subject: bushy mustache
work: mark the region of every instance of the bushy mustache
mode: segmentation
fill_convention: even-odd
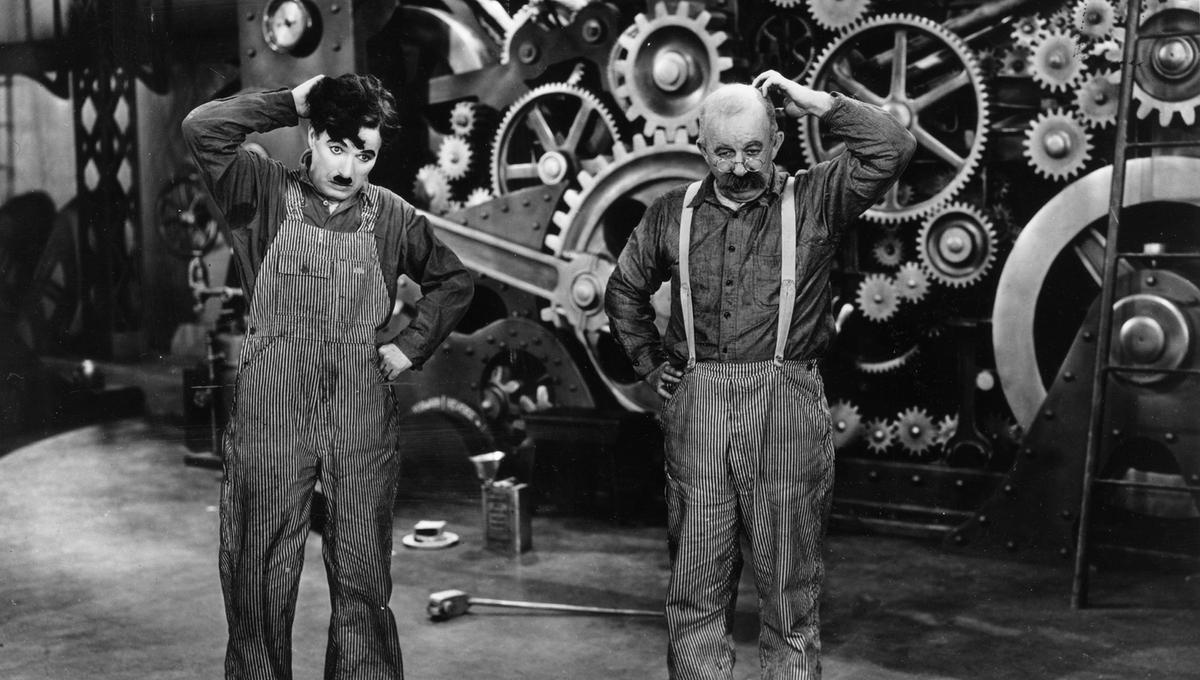
[[[735,192],[742,192],[754,189],[760,189],[765,187],[766,181],[762,176],[754,173],[748,173],[741,176],[730,174],[725,177],[724,186],[728,191]]]

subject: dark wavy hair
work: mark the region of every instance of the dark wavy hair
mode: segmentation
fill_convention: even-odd
[[[359,75],[347,73],[336,77],[326,77],[314,84],[307,96],[310,122],[315,133],[328,132],[330,137],[337,140],[348,139],[361,149],[364,144],[358,133],[361,128],[379,128],[382,137],[386,140],[397,127],[398,121],[395,98],[374,75]]]

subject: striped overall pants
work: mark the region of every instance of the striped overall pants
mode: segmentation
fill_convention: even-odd
[[[791,179],[784,191],[780,318],[774,359],[744,363],[696,362],[688,261],[691,198],[698,184],[685,197],[679,249],[682,309],[689,355],[687,371],[662,411],[666,459],[669,544],[672,568],[666,604],[669,637],[668,666],[672,680],[732,679],[734,652],[732,632],[738,585],[743,563],[739,539],[742,534],[748,539],[760,613],[759,657],[762,678],[772,680],[820,678],[818,601],[824,574],[822,547],[832,496],[834,457],[829,411],[816,362],[783,359],[795,294],[795,219]]]
[[[379,367],[374,332],[390,311],[375,244],[375,200],[364,201],[362,223],[355,233],[328,232],[304,221],[299,181],[290,177],[286,193],[286,216],[262,263],[251,305],[230,423],[225,434],[225,472],[222,489],[219,564],[229,631],[225,668],[226,679],[273,680],[291,679],[291,634],[315,482],[319,479],[329,507],[322,548],[332,603],[324,675],[326,679],[396,680],[403,677],[401,653],[394,617],[389,609],[393,506],[399,466],[395,405]]]

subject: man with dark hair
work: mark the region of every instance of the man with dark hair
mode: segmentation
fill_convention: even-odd
[[[833,486],[833,449],[830,418],[817,361],[834,336],[829,276],[841,234],[900,176],[914,150],[915,140],[896,119],[880,108],[805,87],[769,70],[747,84],[726,84],[709,95],[701,107],[698,145],[711,171],[704,180],[666,193],[651,205],[629,239],[608,282],[606,306],[613,328],[637,371],[664,399],[661,416],[665,442],[669,546],[672,568],[666,601],[669,676],[674,680],[725,680],[733,677],[732,623],[743,560],[738,535],[747,538],[758,592],[760,671],[763,680],[820,678],[818,601],[823,577],[822,546]],[[790,177],[773,164],[783,140],[768,93],[782,95],[789,115],[819,115],[824,129],[843,138],[845,153]],[[651,297],[666,280],[672,282],[671,314],[664,339],[657,331]]]
[[[200,105],[183,121],[184,136],[211,192],[227,219],[229,240],[249,304],[247,338],[243,346],[232,415],[224,437],[219,564],[229,629],[225,666],[226,679],[282,679],[291,677],[291,632],[314,485],[319,479],[327,504],[323,550],[332,604],[324,677],[391,680],[404,677],[395,620],[389,608],[393,505],[399,469],[397,415],[388,381],[423,363],[465,313],[473,292],[472,278],[455,255],[434,236],[426,220],[398,195],[366,181],[395,117],[395,102],[374,77],[347,74],[336,78],[315,77],[293,89],[245,94]],[[240,147],[247,134],[295,125],[302,118],[311,117],[302,164],[295,170]],[[402,273],[417,283],[423,293],[413,321],[398,334],[385,329],[396,298],[397,279]]]

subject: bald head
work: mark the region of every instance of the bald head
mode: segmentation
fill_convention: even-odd
[[[773,105],[759,90],[748,84],[735,83],[722,85],[707,96],[702,103],[699,115],[699,143],[704,144],[713,122],[738,117],[762,115],[769,128],[768,135],[773,135],[778,129]]]

